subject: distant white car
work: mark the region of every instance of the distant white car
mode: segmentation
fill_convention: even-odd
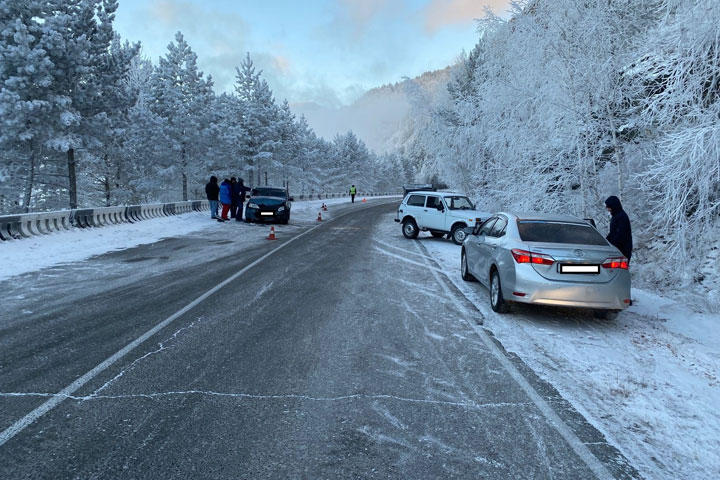
[[[404,198],[398,209],[395,221],[401,223],[403,235],[410,240],[417,237],[420,231],[428,231],[437,239],[447,234],[457,245],[461,245],[466,237],[465,227],[471,227],[491,217],[491,213],[477,210],[467,196],[459,193],[414,191],[407,194]]]

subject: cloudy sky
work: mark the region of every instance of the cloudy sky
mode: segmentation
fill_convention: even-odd
[[[279,99],[287,98],[291,103],[315,102],[325,106],[340,106],[351,102],[366,90],[449,65],[463,49],[470,50],[477,40],[475,18],[483,17],[485,6],[500,14],[507,10],[508,0],[169,0],[120,0],[115,25],[123,39],[142,42],[144,54],[156,61],[166,50],[176,31],[180,30],[198,55],[200,68],[214,78],[217,91],[231,90],[236,68],[248,51]]]

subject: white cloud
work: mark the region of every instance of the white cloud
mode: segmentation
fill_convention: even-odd
[[[424,25],[427,32],[432,33],[438,30],[451,25],[468,23],[476,19],[484,16],[487,8],[490,8],[495,14],[500,13],[511,5],[509,0],[432,0],[424,10]]]

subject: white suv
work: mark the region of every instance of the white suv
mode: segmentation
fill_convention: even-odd
[[[459,193],[435,192],[425,192],[417,191],[408,193],[400,204],[395,221],[402,223],[402,231],[405,238],[413,239],[417,237],[420,231],[429,231],[435,239],[446,235],[459,245],[463,243],[466,234],[463,229],[483,221],[492,216],[491,213],[476,210],[474,206],[467,196]]]

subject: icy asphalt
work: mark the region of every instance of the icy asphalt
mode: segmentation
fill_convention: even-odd
[[[219,229],[166,240],[27,275],[21,281],[3,284],[0,346],[0,478],[405,478],[632,478],[638,475],[625,458],[550,385],[542,381],[517,357],[508,353],[480,324],[483,315],[448,281],[423,249],[410,250],[391,218],[397,205],[386,200],[333,208],[331,221],[278,228],[279,241],[247,242],[242,236],[266,227],[228,224]],[[85,377],[79,389],[65,388]],[[122,357],[112,356],[134,342]]]

